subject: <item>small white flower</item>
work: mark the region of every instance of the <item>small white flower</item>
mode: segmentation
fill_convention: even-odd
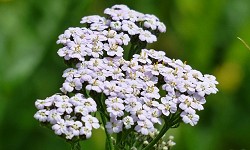
[[[122,47],[120,46],[115,42],[110,42],[107,44],[108,43],[104,44],[104,50],[107,51],[107,55],[110,56],[123,56],[123,51],[124,51]]]
[[[171,112],[172,114],[175,113],[177,111],[177,107],[176,103],[173,102],[171,98],[172,97],[167,96],[169,97],[162,97],[161,100],[162,104],[159,104],[159,108],[165,116],[169,116]]]
[[[79,78],[73,78],[70,77],[66,78],[65,82],[63,84],[63,89],[64,89],[68,92],[72,92],[74,89],[79,90],[83,89],[82,88],[82,83],[81,83]]]
[[[194,111],[186,112],[183,111],[180,116],[182,117],[183,122],[191,125],[192,126],[196,125],[198,123],[199,117],[196,113],[195,115],[195,111],[193,110]]]
[[[53,97],[49,97],[44,100],[36,100],[35,105],[37,109],[44,109],[44,107],[50,107],[53,103],[53,98],[55,97],[51,96]]]
[[[79,134],[81,135],[85,135],[87,140],[88,139],[92,136],[92,128],[83,126],[80,130]]]
[[[117,40],[117,43],[120,45],[128,45],[130,41],[130,36],[129,38],[128,34],[124,34],[122,31],[120,34],[119,32],[119,38],[121,38]]]
[[[75,74],[77,71],[76,69],[72,68],[67,68],[63,73],[62,77],[64,78],[68,78],[69,77],[73,78]]]
[[[139,39],[142,41],[146,41],[148,43],[152,43],[156,41],[157,41],[157,39],[155,35],[154,35],[150,32],[146,30],[142,30],[144,31],[141,31],[139,35]]]
[[[103,43],[101,42],[97,42],[93,44],[89,44],[86,46],[90,49],[85,50],[87,51],[87,54],[85,55],[92,56],[95,58],[100,58],[98,57],[103,55]]]
[[[49,114],[49,111],[45,110],[47,109],[44,109],[37,111],[35,115],[34,114],[34,118],[40,121],[41,122],[46,122]]]
[[[98,129],[100,126],[99,122],[97,118],[90,115],[86,115],[88,116],[84,116],[80,119],[85,123],[85,126],[92,129],[93,128]]]
[[[59,112],[55,109],[51,110],[50,110],[47,120],[48,121],[52,124],[54,124],[58,122],[60,119],[61,121],[61,115],[64,114]]]
[[[158,30],[162,33],[162,32],[166,32],[166,25],[165,27],[164,23],[160,22],[157,22],[157,26]]]
[[[134,35],[139,33],[139,28],[135,23],[131,21],[123,20],[122,23],[122,29],[123,31],[127,31],[129,33],[127,34]]]
[[[191,107],[197,110],[203,110],[204,108],[202,105],[206,103],[205,97],[202,97],[197,94],[194,94],[193,97],[193,104],[192,102]]]
[[[121,29],[121,22],[119,21],[114,21],[110,23],[111,30],[112,29],[118,31],[122,30]]]
[[[79,105],[81,106],[76,106],[74,109],[75,114],[76,113],[79,113],[83,115],[84,116],[85,116],[90,112],[84,107],[86,106]]]
[[[151,30],[156,30],[157,26],[157,22],[156,24],[157,21],[155,19],[151,18],[146,18],[144,23],[144,27],[149,28],[153,29]]]
[[[89,98],[82,100],[82,104],[85,108],[85,109],[89,111],[87,112],[96,112],[97,110],[97,105],[95,101],[93,100],[95,99]]]
[[[152,108],[154,109],[150,109],[148,115],[149,113],[148,117],[149,121],[150,119],[152,123],[156,123],[161,124],[162,122],[160,118],[161,114],[161,111],[157,108]]]
[[[108,28],[108,26],[103,23],[93,23],[90,25],[90,29],[93,30],[102,31]]]
[[[104,85],[102,84],[104,83],[99,80],[93,79],[91,81],[90,79],[88,86],[87,84],[86,89],[90,91],[91,90],[95,91],[99,93],[101,93]]]
[[[142,109],[142,104],[138,101],[137,100],[135,97],[130,97],[132,98],[127,98],[123,101],[126,103],[125,107],[125,111],[130,112],[135,112],[141,109]]]
[[[65,134],[67,130],[67,129],[66,125],[65,120],[61,119],[58,121],[57,122],[57,123],[52,126],[53,131],[54,129],[55,134],[60,135]]]
[[[113,104],[107,107],[107,112],[109,112],[111,118],[112,117],[120,117],[124,115],[124,111],[123,111],[125,108],[123,104],[121,103],[113,103]]]
[[[85,23],[94,23],[103,22],[104,20],[104,18],[97,15],[90,15],[92,16],[87,16],[83,17],[80,23],[84,24]]]
[[[143,134],[144,135],[148,135],[149,133],[154,131],[154,127],[152,122],[150,120],[146,119],[145,120],[141,120],[137,121],[137,126],[136,124],[135,130],[139,133]]]
[[[142,95],[148,98],[152,98],[159,99],[160,98],[159,89],[155,86],[147,86],[145,90],[141,92],[141,96]]]
[[[75,106],[78,106],[82,104],[82,100],[84,100],[84,98],[83,94],[79,93],[77,93],[69,99],[69,102]]]
[[[180,102],[179,107],[186,112],[194,111],[192,110],[194,109],[190,106],[193,105],[193,101],[192,97],[188,96],[182,94],[179,98],[178,98]]]
[[[203,96],[201,97],[205,96],[206,93],[208,95],[211,94],[211,92],[209,88],[209,84],[206,82],[197,82],[196,85],[196,90],[200,96]]]
[[[60,113],[64,113],[65,112],[69,114],[73,111],[72,107],[73,105],[71,103],[67,102],[55,102],[55,106],[57,107],[57,111]]]
[[[71,121],[73,120],[69,121],[66,122],[67,126],[69,126],[69,130],[73,133],[74,136],[79,136],[80,134],[80,130],[83,125],[80,121]]]
[[[118,133],[122,131],[123,124],[122,120],[117,120],[113,118],[112,117],[110,121],[112,122],[107,122],[107,124],[105,126],[108,132],[108,133],[112,134],[113,133]]]
[[[122,119],[124,120],[122,120],[124,125],[126,129],[130,129],[133,124],[134,126],[134,121],[132,117],[128,116],[127,116]]]

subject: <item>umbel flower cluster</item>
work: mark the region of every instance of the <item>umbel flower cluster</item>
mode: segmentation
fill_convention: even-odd
[[[205,97],[218,91],[216,87],[217,82],[215,77],[207,74],[203,75],[200,71],[194,69],[190,66],[178,59],[171,59],[166,56],[164,51],[159,51],[151,49],[146,49],[147,44],[156,42],[159,34],[166,31],[166,27],[155,15],[145,14],[130,9],[124,5],[114,5],[113,7],[105,9],[106,18],[95,15],[84,17],[81,19],[82,27],[69,27],[64,33],[60,35],[57,43],[64,46],[58,50],[58,55],[63,58],[65,62],[69,67],[64,71],[62,76],[65,80],[60,89],[62,93],[53,95],[43,100],[38,100],[34,103],[38,110],[34,116],[38,120],[43,123],[48,125],[57,135],[72,141],[76,141],[90,138],[92,134],[92,130],[103,126],[105,130],[109,142],[108,149],[112,149],[112,144],[115,143],[116,147],[123,149],[130,149],[134,147],[148,149],[157,149],[157,144],[168,129],[177,126],[182,121],[192,126],[196,125],[199,119],[197,112],[204,109],[202,105],[206,102]],[[149,137],[146,143],[141,146],[137,143],[135,136]],[[173,145],[173,140],[171,144],[166,144],[165,149]],[[116,135],[116,139],[112,141],[114,133]],[[161,130],[158,129],[159,125],[163,126]],[[135,141],[127,141],[131,139]]]

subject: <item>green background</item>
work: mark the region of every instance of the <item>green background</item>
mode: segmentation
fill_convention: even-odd
[[[55,43],[59,34],[69,27],[80,26],[81,17],[88,15],[103,15],[103,10],[115,4],[125,3],[131,8],[144,13],[154,14],[167,25],[167,33],[161,35],[157,43],[150,45],[151,48],[165,50],[169,58],[179,58],[189,63],[192,67],[205,73],[215,75],[219,82],[219,93],[208,97],[204,111],[199,112],[200,120],[197,126],[193,127],[182,123],[179,128],[171,130],[167,135],[174,134],[176,145],[172,150],[237,150],[250,149],[250,52],[237,37],[244,39],[250,45],[250,0],[244,0],[126,0],[120,1],[116,0],[0,0],[0,150],[66,150],[70,149],[69,145],[49,130],[40,126],[33,116],[36,111],[34,104],[36,99],[43,99],[59,91],[63,80],[61,76],[63,71],[66,67],[56,53],[60,46]],[[102,150],[104,146],[104,135],[102,130],[96,130],[90,140],[82,143],[84,149]]]

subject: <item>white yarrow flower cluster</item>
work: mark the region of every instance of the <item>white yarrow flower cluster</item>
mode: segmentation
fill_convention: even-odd
[[[99,122],[97,118],[92,116],[91,114],[97,111],[97,106],[95,102],[92,98],[85,98],[82,94],[78,93],[75,96],[69,97],[66,95],[60,95],[56,94],[49,97],[44,100],[37,100],[35,105],[38,110],[34,116],[38,120],[44,123],[50,123],[52,130],[54,130],[55,134],[65,137],[67,139],[71,139],[75,137],[83,136],[85,138],[91,137],[91,133],[92,129],[96,129],[100,127]]]
[[[106,116],[107,121],[104,125],[109,134],[118,133],[132,128],[134,132],[143,135],[149,135],[157,131],[156,124],[162,125],[166,118],[176,117],[175,120],[182,119],[184,123],[187,123],[193,126],[197,124],[199,117],[196,111],[204,110],[203,105],[206,102],[205,97],[218,91],[216,87],[217,82],[214,76],[210,75],[205,75],[178,59],[177,60],[168,58],[163,51],[149,50],[145,48],[147,44],[155,42],[159,33],[167,31],[165,26],[155,15],[144,14],[130,9],[124,5],[116,5],[110,8],[106,8],[104,12],[108,17],[106,18],[95,15],[82,18],[81,22],[86,27],[71,27],[59,36],[57,43],[64,46],[58,50],[58,55],[64,58],[66,63],[71,66],[64,71],[62,76],[65,80],[60,89],[65,95],[54,95],[44,100],[36,100],[36,106],[38,110],[34,117],[41,122],[49,122],[56,134],[63,135],[68,139],[84,135],[86,139],[91,136],[91,130],[100,127],[99,120],[91,115],[97,111]],[[125,53],[128,49],[128,44],[131,48],[129,52]],[[71,97],[66,96],[73,93],[75,95]]]

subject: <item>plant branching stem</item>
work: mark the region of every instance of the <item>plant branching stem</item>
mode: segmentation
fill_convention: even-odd
[[[167,131],[170,127],[171,126],[167,123],[169,122],[165,122],[165,123],[160,132],[156,137],[157,138],[155,138],[142,150],[151,150],[152,148],[160,139]]]

